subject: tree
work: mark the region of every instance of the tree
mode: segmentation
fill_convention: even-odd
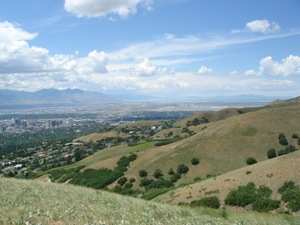
[[[146,170],[144,169],[143,169],[139,171],[139,176],[142,177],[146,177],[148,174]]]
[[[199,159],[194,157],[194,159],[193,157],[191,161],[192,165],[196,165],[200,163]]]
[[[279,142],[281,145],[287,146],[288,144],[288,142],[286,136],[282,133],[281,132],[278,136]]]
[[[163,176],[162,170],[160,169],[156,169],[153,175],[155,178],[159,178]]]
[[[251,157],[249,157],[250,158],[247,158],[246,162],[249,166],[250,165],[257,163],[257,160],[255,158]]]
[[[215,196],[211,196],[213,197],[205,197],[199,200],[195,200],[190,203],[191,206],[200,206],[212,208],[218,209],[220,206],[220,200]]]
[[[268,149],[267,156],[269,159],[277,157],[276,150],[273,148],[269,150]]]
[[[171,175],[175,174],[174,170],[171,168],[170,169],[168,173],[170,175]]]
[[[127,182],[127,178],[125,177],[120,177],[122,178],[118,179],[117,183],[121,186],[122,186]]]
[[[185,174],[189,171],[189,167],[183,164],[182,164],[178,166],[177,169],[177,173],[181,174]]]

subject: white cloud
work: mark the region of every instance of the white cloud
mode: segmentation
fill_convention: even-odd
[[[34,39],[37,35],[37,33],[30,33],[25,31],[20,28],[18,24],[14,24],[6,21],[2,22],[0,22],[0,43],[2,42],[9,43],[19,41],[23,41],[30,40]]]
[[[77,71],[80,73],[107,73],[106,64],[107,66],[108,60],[108,55],[104,52],[98,52],[95,50],[91,52],[90,52],[87,57],[79,59],[77,65]]]
[[[258,73],[253,70],[247,70],[245,73],[246,76],[250,76],[259,75]]]
[[[199,74],[202,75],[206,75],[212,72],[213,70],[204,66],[201,66],[198,71]]]
[[[275,22],[271,22],[271,23],[267,20],[253,20],[255,21],[248,22],[246,25],[245,29],[252,32],[266,33],[278,31],[280,30],[280,26]]]
[[[156,66],[152,65],[152,64],[148,58],[143,58],[145,59],[141,62],[136,64],[134,68],[135,74],[139,75],[140,76],[150,76],[154,75],[157,69]]]
[[[152,64],[152,63],[148,58],[144,58],[143,61],[142,61],[138,63],[134,66],[134,74],[138,75],[139,76],[147,76],[160,75],[164,74],[168,72],[168,69],[165,67],[158,67]]]
[[[291,55],[281,60],[281,62],[274,61],[271,56],[266,57],[260,60],[260,66],[258,71],[250,70],[246,71],[244,75],[268,75],[281,76],[285,76],[300,75],[300,57],[298,56]]]
[[[135,14],[137,10],[137,5],[141,4],[149,11],[153,2],[152,0],[65,0],[65,10],[76,15],[79,17],[101,17],[105,16],[109,14],[118,14],[122,18],[126,18],[130,14]]]
[[[88,82],[91,75],[105,73],[107,72],[106,66],[108,62],[108,55],[103,52],[92,51],[86,57],[76,58],[76,55],[66,55],[62,54],[50,55],[48,50],[44,48],[29,45],[27,41],[31,40],[37,36],[37,34],[24,31],[18,25],[7,22],[0,22],[0,75],[2,74],[6,78],[1,80],[2,86],[11,88],[14,83],[16,89],[23,85],[24,88],[37,89],[48,87],[52,87],[55,83],[82,81]]]

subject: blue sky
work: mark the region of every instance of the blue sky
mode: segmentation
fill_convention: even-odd
[[[215,96],[250,95],[261,95],[279,97],[294,97],[300,95],[300,0],[294,0],[123,0],[42,0],[0,0],[0,89],[35,91],[46,88],[78,88],[118,96],[136,98],[140,96],[148,96],[152,99],[198,99]]]

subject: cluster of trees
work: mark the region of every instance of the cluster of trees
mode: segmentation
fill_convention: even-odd
[[[0,156],[9,153],[13,152],[15,154],[21,153],[29,148],[34,148],[38,146],[41,146],[44,141],[54,146],[58,143],[64,144],[70,142],[76,138],[98,131],[102,126],[98,124],[90,124],[88,125],[83,125],[75,128],[71,127],[64,127],[56,128],[54,133],[52,129],[47,129],[35,131],[29,131],[21,133],[0,135]]]
[[[281,199],[286,203],[287,207],[288,208],[292,211],[295,212],[300,210],[300,186],[295,184],[295,182],[293,181],[286,181],[278,190],[278,191],[281,195]]]
[[[276,152],[277,151],[273,148],[269,149],[267,152],[267,157],[270,159],[275,158],[275,157],[291,153],[297,150],[297,148],[293,145],[289,144],[287,139],[285,135],[282,133],[281,132],[278,136],[279,143],[284,146],[286,147],[282,149],[281,149]],[[300,144],[300,140],[297,133],[296,135],[295,132],[292,136],[292,138],[297,139],[298,137],[298,144]]]
[[[229,192],[225,200],[225,204],[227,205],[244,207],[248,205],[252,205],[252,209],[256,211],[263,212],[271,211],[277,209],[280,205],[280,201],[271,199],[272,190],[268,187],[264,186],[263,185],[258,188],[256,188],[255,183],[251,182],[244,186],[240,186],[236,189]]]
[[[203,117],[201,119],[197,118],[195,118],[191,121],[188,121],[187,124],[188,128],[190,126],[197,126],[201,124],[209,123],[209,120],[207,118]]]

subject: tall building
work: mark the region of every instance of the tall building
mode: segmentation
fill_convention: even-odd
[[[72,118],[70,118],[67,120],[67,124],[69,127],[73,127],[74,126],[74,122]]]

